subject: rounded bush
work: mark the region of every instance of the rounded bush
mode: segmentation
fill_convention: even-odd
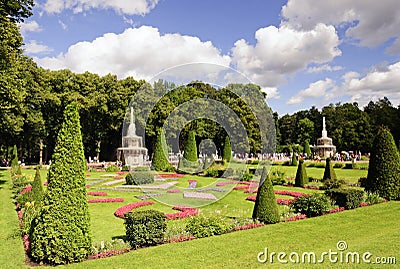
[[[138,185],[149,184],[154,183],[154,174],[149,171],[134,171],[134,172],[127,174],[125,178],[127,186],[128,185]]]
[[[304,214],[308,217],[312,217],[319,216],[328,211],[331,205],[329,198],[325,195],[323,194],[315,193],[313,194],[308,196],[304,196],[296,197],[294,201],[290,204],[295,213],[299,213]]]
[[[188,221],[185,228],[188,233],[197,238],[207,237],[215,235],[219,235],[224,234],[229,232],[233,229],[233,225],[229,222],[223,218],[214,216],[210,217],[206,217],[202,215],[197,215],[199,216],[191,217]]]

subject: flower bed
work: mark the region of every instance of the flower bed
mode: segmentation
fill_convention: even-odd
[[[138,208],[140,207],[154,204],[154,202],[152,201],[144,201],[142,202],[137,202],[129,204],[128,204],[117,209],[114,213],[115,216],[120,218],[124,218],[124,214],[129,212],[136,208]]]
[[[30,185],[26,187],[26,188],[21,191],[20,191],[19,195],[22,195],[31,191],[32,190],[32,186]]]
[[[99,253],[93,255],[88,257],[88,259],[95,259],[104,258],[108,257],[122,254],[130,251],[130,248],[123,248],[125,249],[117,250],[110,250],[105,252]]]
[[[320,189],[319,186],[311,185],[305,185],[304,188],[309,189],[315,190],[319,190]]]
[[[158,177],[165,178],[173,178],[182,177],[185,175],[183,174],[174,173],[172,174],[157,174]]]
[[[166,191],[169,193],[179,193],[182,191],[179,189],[170,189]]]
[[[120,202],[124,202],[124,198],[100,198],[96,199],[90,199],[89,198],[88,203],[103,203]]]
[[[196,209],[188,206],[174,206],[173,209],[175,210],[179,210],[179,212],[167,214],[165,214],[167,220],[171,220],[178,219],[186,218],[188,217],[197,215],[200,212]]]
[[[253,183],[251,182],[235,181],[228,181],[226,182],[218,182],[217,181],[216,186],[223,186],[232,184],[233,185],[240,184],[245,185],[249,185]]]
[[[309,195],[304,193],[291,191],[281,190],[274,190],[274,193],[280,195],[285,195],[295,197],[307,196]]]
[[[195,237],[193,236],[180,236],[178,237],[169,239],[169,243],[176,243],[180,242],[187,241],[195,239]]]
[[[345,210],[345,208],[343,207],[338,207],[340,208],[335,208],[330,210],[327,212],[325,213],[328,214],[340,212]]]
[[[234,230],[235,231],[245,230],[261,227],[265,225],[262,223],[249,223],[249,224],[241,226],[235,227]]]
[[[248,190],[249,186],[247,185],[239,185],[241,186],[237,186],[232,189],[234,190]]]
[[[299,215],[287,218],[282,221],[286,222],[295,221],[307,218],[305,214],[300,214],[302,215]]]
[[[291,204],[293,200],[292,199],[288,199],[278,198],[276,199],[277,203],[277,204],[284,205],[290,205],[290,202]]]
[[[107,196],[107,193],[105,192],[87,192],[87,195],[96,196]]]

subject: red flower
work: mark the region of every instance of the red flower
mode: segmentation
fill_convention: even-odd
[[[124,202],[124,199],[122,198],[99,198],[97,199],[89,199],[88,202],[91,203],[102,203],[119,202]]]
[[[181,211],[175,213],[165,214],[166,218],[169,220],[186,218],[188,217],[197,215],[199,213],[197,209],[187,206],[174,206],[173,209]]]
[[[87,192],[88,195],[95,196],[107,196],[107,193],[105,192]]]
[[[124,218],[124,214],[129,212],[136,208],[140,207],[154,204],[154,202],[152,201],[142,201],[144,202],[139,202],[128,204],[117,209],[114,213],[115,216],[120,218]]]

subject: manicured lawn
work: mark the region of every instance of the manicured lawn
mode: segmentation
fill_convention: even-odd
[[[309,251],[321,253],[330,249],[335,250],[337,241],[345,240],[349,246],[349,251],[370,252],[377,256],[398,256],[400,244],[400,233],[398,226],[400,219],[400,202],[391,202],[325,216],[288,223],[281,223],[251,230],[232,233],[220,236],[142,249],[114,257],[75,264],[67,266],[73,268],[244,268],[256,268],[261,267],[282,268],[282,264],[274,263],[261,264],[257,262],[257,254],[267,248],[274,252]],[[112,215],[117,208],[130,203],[141,201],[134,195],[143,195],[142,191],[132,192],[125,192],[109,190],[96,190],[96,188],[107,187],[103,183],[113,181],[113,177],[106,177],[102,175],[112,173],[88,172],[87,177],[93,179],[86,182],[90,183],[100,179],[105,180],[90,187],[87,191],[106,191],[108,198],[124,197],[124,202],[112,203],[90,203],[89,207],[94,242],[108,241],[125,235],[124,221]],[[9,171],[0,172],[0,192],[2,204],[1,220],[0,268],[25,268],[22,241],[19,235],[17,215],[12,204]],[[201,213],[208,215],[218,214],[229,217],[251,218],[254,202],[246,201],[246,197],[253,194],[246,193],[242,190],[233,190],[222,199],[200,208]],[[179,180],[178,187],[187,188],[189,179],[197,180],[198,187],[207,186],[218,179],[187,175]],[[155,204],[135,210],[155,209],[167,213],[175,212],[171,206],[165,205],[154,200]],[[346,176],[356,178],[368,171],[356,170],[336,169],[338,177],[342,171]],[[273,186],[277,190],[287,190],[312,194],[315,190],[280,186]],[[280,167],[275,166],[271,169],[285,169],[285,176],[294,176],[297,168],[284,166]],[[181,227],[185,224],[185,220],[168,221],[168,227],[176,226]],[[339,266],[326,263],[320,268],[352,268],[343,264]],[[322,168],[308,168],[307,172],[316,173],[324,174]],[[23,173],[33,180],[34,170],[23,169]],[[42,170],[42,182],[46,181],[46,171]],[[309,268],[303,264],[295,268]],[[374,268],[363,264],[360,268]],[[288,196],[276,195],[282,198],[293,198]],[[90,195],[89,199],[99,198]],[[281,212],[284,207],[280,206]]]

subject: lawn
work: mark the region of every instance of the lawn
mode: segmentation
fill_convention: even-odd
[[[274,251],[314,251],[319,254],[330,249],[335,250],[336,242],[340,240],[345,240],[353,251],[369,251],[375,255],[382,256],[398,255],[400,234],[397,227],[400,220],[400,202],[394,202],[386,203],[316,218],[303,220],[291,223],[281,223],[251,230],[232,233],[226,235],[180,243],[168,244],[135,251],[114,257],[71,265],[67,267],[76,268],[172,268],[199,268],[242,267],[249,268],[264,267],[281,268],[282,264],[262,264],[257,262],[257,254],[266,247]],[[18,234],[18,224],[17,217],[11,198],[9,171],[1,171],[0,176],[0,192],[2,203],[1,222],[2,226],[1,235],[1,259],[0,263],[2,268],[24,268],[24,254],[21,239]],[[124,202],[114,203],[89,203],[94,243],[126,235],[122,219],[116,218],[113,214],[118,207],[134,202],[141,201],[134,195],[143,195],[142,191],[132,192],[124,192],[109,190],[105,190],[110,198],[120,197],[124,198]],[[219,214],[223,216],[247,218],[251,217],[254,202],[246,201],[246,197],[252,195],[239,190],[234,190],[223,198],[200,209],[203,214],[208,215]],[[90,187],[89,191],[101,191],[95,188],[104,187],[103,183],[113,181],[113,177],[103,176],[112,173],[90,172],[87,176],[87,183],[104,180]],[[179,180],[178,187],[188,188],[188,179],[196,179],[199,187],[206,186],[217,179],[191,176],[185,176]],[[342,172],[349,177],[354,178],[366,176],[367,170],[335,169],[338,175]],[[154,205],[144,207],[138,210],[149,209],[156,209],[166,213],[176,212],[171,207],[155,201]],[[281,186],[275,186],[275,190],[286,190],[311,193],[316,191],[307,189]],[[275,166],[271,169],[285,169],[285,176],[290,177],[295,175],[296,167]],[[184,226],[185,220],[168,221],[168,226]],[[307,168],[307,172],[318,174],[323,174],[323,168]],[[23,173],[33,180],[34,170],[24,169]],[[46,171],[42,170],[42,182],[46,181]],[[322,268],[329,268],[330,264],[324,264]],[[292,197],[276,195],[285,199]],[[285,207],[281,206],[279,210],[283,211]],[[299,268],[306,268],[303,263]],[[363,268],[370,268],[366,264]]]

